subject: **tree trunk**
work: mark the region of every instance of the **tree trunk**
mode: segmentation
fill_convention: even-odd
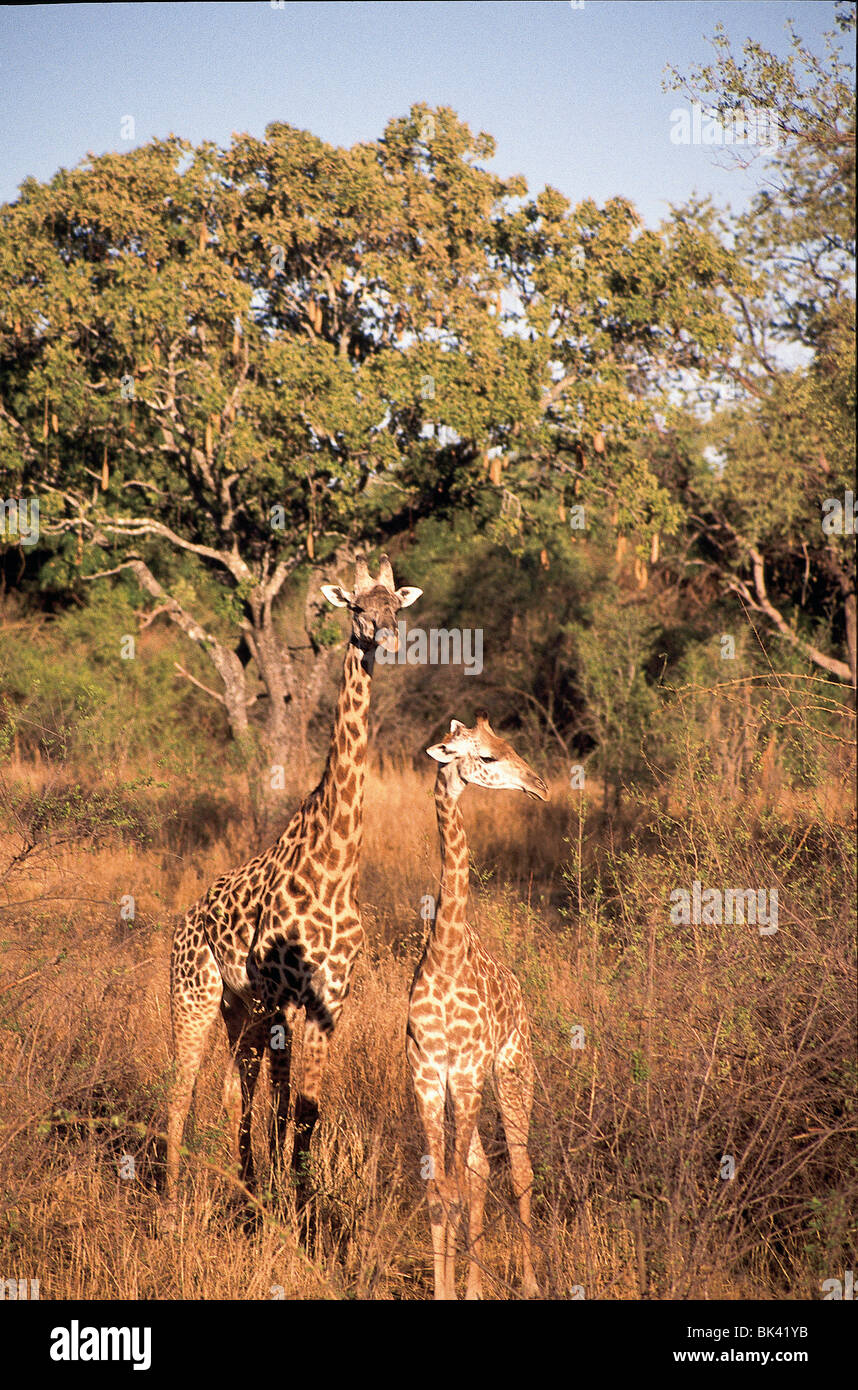
[[[267,763],[265,787],[270,785],[270,767],[277,766],[304,774],[308,762],[307,731],[318,705],[327,668],[328,649],[316,649],[308,640],[306,657],[295,657],[274,629],[270,601],[255,595],[249,603],[250,615],[240,625],[267,697],[262,754],[263,763]],[[147,627],[157,615],[165,613],[206,655],[220,677],[221,691],[211,688],[176,661],[179,673],[210,697],[224,706],[232,738],[239,744],[249,742],[250,729],[248,709],[257,702],[257,695],[248,696],[246,669],[236,650],[226,646],[207,630],[162,586],[139,556],[89,578],[96,579],[131,569],[143,589],[158,601],[158,607],[142,618],[142,627]],[[312,619],[310,598],[305,619],[309,635]]]
[[[217,644],[208,650],[209,657],[220,675],[223,686],[223,700],[232,737],[237,741],[245,740],[249,733],[246,673],[236,653]]]
[[[255,621],[247,636],[268,698],[264,725],[266,753],[273,766],[288,767],[295,758],[294,701],[293,695],[294,671],[291,656],[274,631],[269,614],[268,618]]]
[[[303,777],[310,759],[307,736],[309,725],[317,710],[327,669],[328,649],[316,650],[310,645],[306,653],[298,657],[294,656],[275,631],[271,622],[263,620],[246,632],[268,699],[265,722],[265,739],[266,751],[273,765],[288,767]]]

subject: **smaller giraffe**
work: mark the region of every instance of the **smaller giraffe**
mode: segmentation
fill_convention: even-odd
[[[483,1089],[490,1070],[509,1150],[513,1185],[518,1202],[523,1246],[523,1291],[528,1298],[540,1294],[532,1266],[530,1219],[532,1170],[527,1150],[534,1076],[529,1022],[517,978],[487,952],[466,919],[469,867],[467,840],[458,801],[467,783],[498,789],[521,789],[535,799],[548,800],[546,784],[491,728],[485,711],[479,711],[474,729],[454,720],[444,741],[426,750],[439,764],[434,791],[442,861],[440,894],[435,919],[413,981],[409,1002],[407,1052],[429,1157],[428,1198],[433,1247],[435,1299],[455,1299],[455,1242],[466,1193],[469,1207],[468,1274],[466,1299],[482,1298],[481,1257],[484,1208],[489,1165],[479,1137],[478,1122]],[[445,1107],[449,1101],[453,1123],[452,1166],[446,1163]]]

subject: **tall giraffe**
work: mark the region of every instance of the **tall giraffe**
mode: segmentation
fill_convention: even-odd
[[[263,1053],[268,1049],[275,1108],[270,1135],[273,1161],[280,1158],[288,1122],[292,1036],[297,1012],[305,1007],[303,1074],[296,1094],[293,1169],[302,1187],[329,1040],[342,1009],[363,936],[358,900],[358,878],[372,670],[377,646],[397,651],[396,614],[422,595],[418,587],[395,588],[390,561],[384,556],[375,581],[362,558],[357,561],[353,593],[333,584],[320,587],[330,604],[350,610],[352,624],[326,768],[318,786],[304,800],[275,844],[217,879],[177,925],[171,956],[171,1003],[176,1071],[168,1105],[167,1195],[175,1197],[182,1137],[207,1034],[220,1009],[234,1056],[224,1085],[224,1100],[232,1116],[241,1177],[252,1191],[255,1182],[251,1137],[252,1102]]]
[[[407,1053],[429,1152],[428,1196],[434,1260],[435,1299],[455,1299],[455,1237],[467,1193],[469,1210],[467,1299],[482,1298],[481,1267],[484,1204],[489,1167],[477,1127],[484,1084],[491,1071],[509,1150],[513,1185],[518,1202],[523,1246],[523,1289],[526,1297],[539,1295],[532,1264],[530,1218],[532,1171],[527,1149],[534,1076],[529,1022],[517,978],[490,955],[466,920],[469,868],[467,840],[458,801],[468,782],[490,788],[521,789],[534,798],[548,800],[547,786],[491,727],[483,710],[472,730],[453,719],[446,740],[426,750],[438,763],[435,798],[442,862],[440,894],[434,921],[411,988],[407,1032]],[[445,1107],[449,1101],[452,1116],[452,1166],[446,1163]]]

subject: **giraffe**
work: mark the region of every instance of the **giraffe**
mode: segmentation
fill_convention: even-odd
[[[292,1166],[301,1197],[306,1191],[306,1167],[329,1040],[341,1012],[363,936],[358,900],[358,879],[371,683],[376,647],[397,651],[396,614],[421,596],[421,588],[395,588],[390,560],[384,555],[375,581],[362,556],[357,559],[353,593],[337,585],[321,585],[321,592],[332,605],[350,610],[351,626],[326,768],[318,786],[306,797],[275,844],[222,876],[189,908],[177,926],[171,952],[171,999],[175,1068],[168,1106],[167,1199],[172,1203],[176,1194],[180,1146],[207,1035],[219,1010],[226,1026],[232,1058],[224,1086],[224,1101],[231,1116],[240,1177],[251,1192],[255,1190],[251,1129],[253,1097],[263,1053],[268,1050],[274,1107],[269,1137],[273,1163],[280,1163],[289,1116],[292,1037],[299,1009],[305,1007],[303,1074],[295,1098]]]
[[[472,730],[454,719],[444,741],[426,750],[439,764],[434,789],[442,859],[440,895],[435,918],[411,987],[407,1032],[407,1054],[429,1153],[428,1196],[433,1249],[435,1299],[455,1299],[455,1240],[466,1192],[469,1203],[468,1277],[466,1299],[482,1298],[480,1261],[488,1164],[477,1126],[484,1083],[491,1071],[510,1156],[513,1186],[518,1202],[523,1248],[523,1289],[526,1297],[539,1296],[532,1263],[530,1227],[531,1166],[527,1150],[534,1074],[528,1017],[516,977],[489,954],[466,919],[469,867],[467,839],[458,801],[468,782],[490,788],[521,789],[533,798],[548,800],[547,786],[491,728],[485,711],[480,711]],[[445,1109],[449,1102],[453,1124],[452,1165],[446,1164]]]

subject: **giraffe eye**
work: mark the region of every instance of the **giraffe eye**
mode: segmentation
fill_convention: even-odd
[[[498,760],[490,755],[480,755],[481,761],[485,763],[492,763]]]

